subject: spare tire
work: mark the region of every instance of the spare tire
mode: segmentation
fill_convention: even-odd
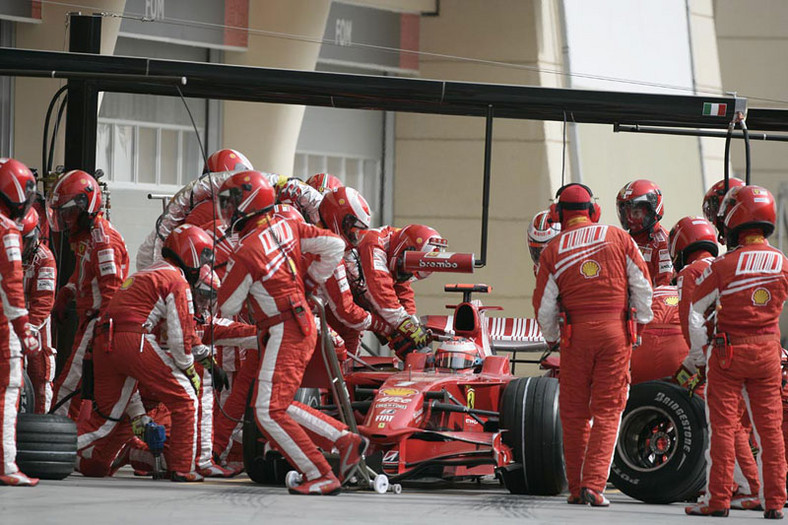
[[[632,386],[626,408],[623,414],[611,472],[611,482],[624,494],[647,503],[661,504],[691,500],[695,499],[704,486],[706,470],[705,453],[708,443],[704,402],[697,396],[690,396],[687,390],[675,384],[659,381],[651,381]]]
[[[60,480],[66,478],[74,471],[77,455],[77,428],[75,423],[66,417],[48,414],[38,414],[22,413],[18,415],[16,431],[17,449],[16,462],[21,471],[28,476],[44,479]]]
[[[248,407],[245,414],[243,425],[243,455],[244,467],[248,475],[254,482],[265,485],[284,486],[286,473],[292,468],[282,455],[275,451],[264,452],[266,439],[258,427],[254,415],[253,407]],[[320,390],[316,388],[302,388],[297,391],[294,400],[316,408],[320,403]]]
[[[507,431],[502,434],[502,441],[512,449],[514,457],[514,463],[500,471],[505,485],[509,491],[515,494],[554,495],[561,493],[566,488],[566,481],[562,443],[562,431],[558,408],[558,397],[559,387],[557,379],[548,377],[525,377],[512,380],[505,388],[500,402],[500,428]]]
[[[26,371],[23,371],[23,384],[20,393],[19,413],[33,413],[35,410],[35,391],[32,383]]]

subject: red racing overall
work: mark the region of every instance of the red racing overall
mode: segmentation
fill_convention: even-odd
[[[258,327],[259,347],[263,350],[257,369],[257,381],[253,388],[253,402],[258,426],[276,448],[310,481],[329,474],[331,468],[315,444],[328,448],[347,432],[345,425],[293,399],[316,344],[317,330],[305,298],[304,279],[320,284],[325,281],[338,264],[344,250],[344,241],[327,231],[297,221],[265,216],[257,219],[251,219],[242,232],[238,247],[228,263],[228,270],[219,292],[219,306],[224,317],[234,317],[247,303]],[[298,268],[304,254],[314,255],[304,277]]]
[[[786,467],[782,432],[781,361],[778,320],[783,304],[788,296],[788,261],[781,252],[771,247],[761,234],[739,234],[745,241],[741,246],[714,260],[701,277],[693,293],[689,321],[689,327],[692,344],[690,358],[696,366],[707,365],[706,406],[711,429],[707,487],[708,507],[713,510],[727,509],[730,505],[735,455],[734,439],[739,421],[739,408],[742,397],[747,407],[756,440],[761,451],[758,458],[762,473],[761,500],[767,510],[782,509],[786,499]],[[710,308],[716,311],[715,338],[709,338],[705,319]]]
[[[561,359],[559,408],[563,429],[566,470],[571,498],[577,496],[583,487],[602,493],[606,485],[621,416],[627,399],[631,342],[627,329],[627,318],[630,305],[636,309],[637,323],[646,324],[652,319],[651,303],[652,293],[645,261],[631,237],[622,229],[612,226],[592,224],[587,217],[579,216],[564,222],[561,234],[548,244],[541,254],[533,305],[545,339],[550,342],[561,340]],[[561,330],[559,321],[563,311],[568,321]]]

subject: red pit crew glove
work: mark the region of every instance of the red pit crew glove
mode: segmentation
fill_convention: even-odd
[[[69,304],[74,297],[74,291],[68,287],[63,287],[58,291],[52,310],[52,316],[58,323],[62,323],[66,315],[66,312]]]
[[[12,321],[13,328],[20,341],[23,354],[35,354],[39,352],[41,348],[38,331],[35,327],[28,322],[28,316],[23,316]]]
[[[395,330],[389,337],[389,345],[400,359],[404,359],[407,354],[417,349],[427,346],[432,340],[430,332],[426,330],[416,321],[410,318],[407,318],[399,324]]]

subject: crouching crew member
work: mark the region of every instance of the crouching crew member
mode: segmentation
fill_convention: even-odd
[[[691,346],[690,358],[695,366],[706,366],[707,383],[705,392],[708,418],[711,429],[706,501],[684,509],[691,515],[727,516],[730,506],[735,454],[735,434],[740,421],[739,413],[740,401],[744,399],[761,453],[758,458],[762,479],[760,498],[765,507],[764,518],[780,519],[786,499],[786,467],[782,432],[781,369],[781,350],[778,319],[788,294],[788,261],[780,251],[770,246],[766,239],[774,230],[776,219],[775,199],[766,189],[756,186],[732,187],[723,198],[719,212],[723,225],[729,251],[713,261],[700,277],[693,293],[689,319]],[[709,312],[716,313],[711,334],[706,330]]]
[[[220,313],[227,318],[237,315],[246,304],[259,331],[259,341],[262,352],[252,396],[257,425],[270,441],[303,476],[303,483],[290,489],[291,494],[337,494],[341,489],[341,480],[336,477],[316,445],[328,450],[335,446],[340,452],[340,479],[351,473],[366,447],[366,440],[347,431],[346,426],[319,412],[293,400],[315,347],[317,334],[313,316],[307,307],[306,294],[325,281],[340,261],[345,243],[336,235],[319,228],[271,214],[276,198],[274,189],[262,173],[247,171],[235,174],[224,182],[219,192],[219,205],[222,218],[232,229],[241,232],[238,247],[228,262],[228,270],[219,292]],[[311,254],[312,258],[305,275],[298,270],[304,254]]]
[[[561,363],[559,408],[563,430],[564,453],[570,494],[567,503],[607,506],[610,502],[602,495],[607,481],[621,415],[627,399],[631,350],[636,337],[635,321],[640,326],[652,320],[652,293],[646,265],[638,248],[626,232],[614,226],[598,225],[600,210],[589,187],[574,183],[558,189],[557,202],[552,206],[553,222],[561,222],[561,232],[541,253],[533,304],[543,335],[550,346],[557,346],[560,338]]]
[[[197,226],[184,225],[175,229],[166,239],[162,252],[163,259],[127,279],[108,304],[94,345],[95,375],[95,402],[89,419],[80,421],[78,447],[80,454],[94,454],[106,443],[118,443],[112,437],[138,384],[170,410],[172,426],[164,456],[173,481],[202,481],[203,477],[196,471],[198,395],[201,384],[191,351],[193,345],[199,344],[195,329],[191,287],[198,281],[201,267],[211,262],[213,239]],[[163,350],[154,332],[166,334],[167,351]],[[104,457],[112,458],[116,454],[103,452]]]

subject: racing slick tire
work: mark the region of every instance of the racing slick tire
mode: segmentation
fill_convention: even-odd
[[[35,408],[35,391],[32,383],[26,371],[23,371],[23,385],[20,394],[19,408],[18,413],[33,413]]]
[[[28,476],[44,479],[59,480],[66,478],[74,471],[77,457],[77,428],[75,422],[65,417],[51,414],[42,414],[22,413],[18,415],[16,431],[17,447],[16,462],[20,470]]]
[[[562,431],[558,408],[558,397],[559,387],[557,378],[543,377],[523,377],[512,380],[505,388],[500,402],[500,428],[507,431],[502,434],[502,441],[513,450],[514,464],[499,470],[505,486],[512,494],[557,495],[566,489],[566,481],[562,443]]]
[[[675,384],[662,381],[650,381],[632,386],[627,405],[623,413],[610,476],[612,483],[624,494],[647,503],[663,504],[694,500],[705,485],[706,468],[705,453],[708,443],[704,402],[697,396],[690,396],[688,390]]]
[[[245,469],[250,479],[259,484],[265,485],[284,486],[287,473],[293,469],[285,459],[277,452],[269,450],[266,455],[266,439],[256,424],[253,407],[247,407],[243,424],[243,459]],[[316,388],[302,388],[297,391],[294,400],[315,407],[320,405],[320,391]]]

